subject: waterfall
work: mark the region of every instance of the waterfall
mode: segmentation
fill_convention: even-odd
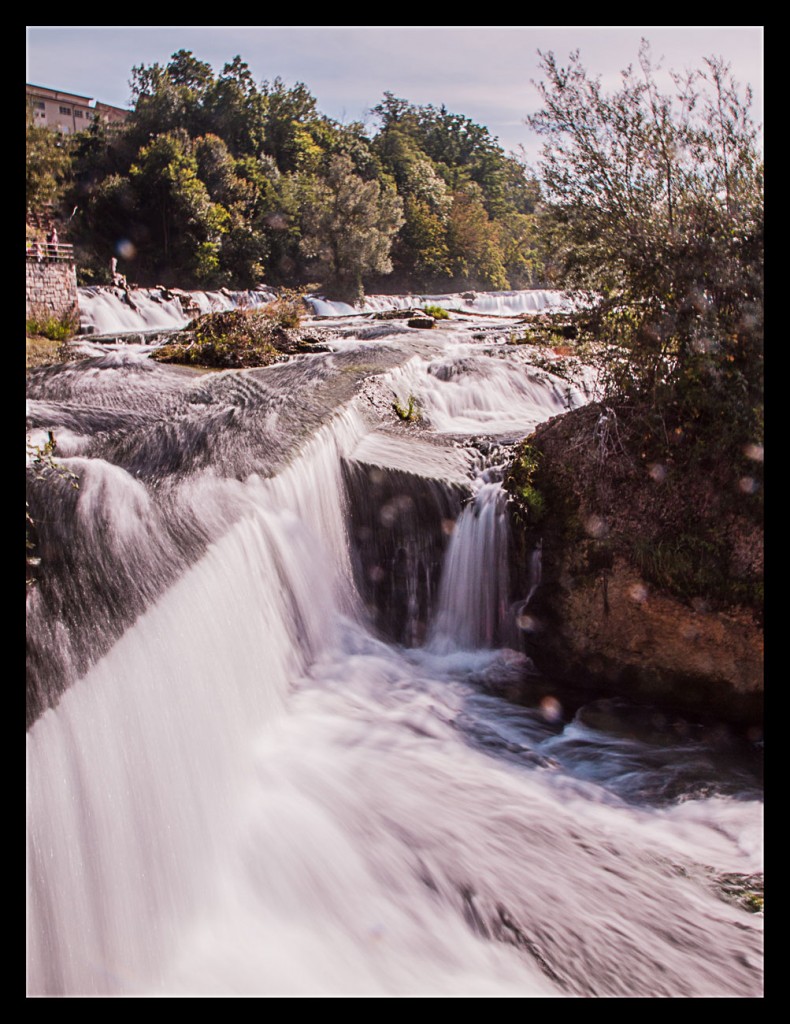
[[[439,651],[457,647],[466,649],[491,648],[499,641],[508,603],[508,526],[505,512],[506,496],[499,482],[483,483],[459,518],[450,541],[442,578],[438,612],[434,626],[431,645]]]
[[[543,420],[586,400],[514,347],[477,343],[467,334],[360,336],[346,347],[257,370],[201,374],[152,363],[142,351],[120,351],[30,373],[28,436],[57,438],[53,465],[31,479],[30,500],[41,564],[28,596],[30,726],[27,733],[27,993],[32,996],[334,996],[689,997],[762,995],[762,918],[728,896],[721,881],[762,872],[762,798],[752,752],[711,733],[679,733],[671,716],[595,700],[549,715],[539,702],[508,703],[484,683],[521,674],[524,658],[505,644],[513,606],[501,466],[511,445]],[[419,416],[402,423],[392,405],[411,396]],[[569,701],[546,680],[555,708]],[[536,559],[527,604],[541,575]]]
[[[269,289],[250,290],[233,292],[228,290],[210,292],[200,291],[185,292],[178,290],[139,288],[127,290],[116,287],[91,286],[78,288],[80,315],[80,331],[85,334],[107,335],[157,330],[177,330],[183,328],[196,314],[240,308],[253,308],[271,301],[277,296]]]
[[[340,316],[389,310],[421,308],[427,305],[473,314],[478,313],[512,316],[523,312],[538,312],[550,309],[567,309],[571,300],[567,294],[559,291],[533,289],[529,290],[480,293],[459,293],[431,295],[369,295],[356,305],[329,300],[318,296],[307,296],[315,315],[330,316]]]

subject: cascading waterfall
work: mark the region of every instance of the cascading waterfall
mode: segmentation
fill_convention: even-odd
[[[141,333],[157,330],[177,330],[182,328],[197,314],[241,308],[255,308],[273,301],[278,296],[274,290],[263,288],[235,291],[224,289],[212,292],[171,290],[159,288],[135,288],[130,290],[111,286],[88,286],[79,288],[80,328],[84,335],[103,335]],[[306,301],[315,316],[340,317],[374,313],[387,310],[420,308],[429,305],[473,315],[477,313],[509,318],[517,314],[570,309],[576,301],[571,294],[554,290],[525,290],[487,293],[460,293],[435,295],[367,296],[357,305],[313,295],[306,295]]]
[[[507,612],[509,587],[508,560],[508,527],[505,508],[506,495],[499,482],[487,482],[481,484],[474,497],[461,514],[451,538],[444,566],[439,599],[439,608],[433,629],[430,646],[437,650],[492,648],[501,640],[501,629]]]
[[[27,988],[29,995],[758,996],[762,990],[762,918],[721,897],[720,874],[761,872],[762,795],[749,752],[675,730],[672,722],[603,726],[620,712],[599,702],[566,714],[504,702],[479,684],[523,665],[502,638],[508,609],[507,520],[498,472],[499,448],[585,397],[527,363],[523,352],[464,342],[450,330],[442,337],[366,341],[263,370],[191,376],[129,353],[40,372],[31,379],[30,430],[55,432],[61,466],[79,477],[76,491],[63,476],[37,482],[43,577],[29,595],[29,627],[44,701],[27,733]],[[404,634],[393,637],[391,609],[375,620],[382,578],[404,550]],[[414,395],[423,419],[409,427],[397,421],[391,401]],[[57,684],[69,661],[73,679]]]
[[[211,292],[199,291],[186,292],[147,288],[122,289],[118,287],[92,286],[79,288],[80,328],[85,335],[104,335],[160,330],[177,330],[183,328],[195,314],[242,308],[254,308],[272,301],[276,297],[274,292],[268,289],[237,291],[224,290]]]
[[[307,296],[315,315],[330,316],[339,316],[388,310],[420,308],[429,305],[470,314],[479,313],[502,316],[512,316],[519,313],[544,311],[550,309],[567,309],[572,300],[567,293],[554,290],[524,290],[480,293],[459,293],[432,295],[405,295],[401,296],[369,295],[356,306],[315,296]]]

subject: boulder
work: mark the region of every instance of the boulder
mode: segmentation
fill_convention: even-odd
[[[433,317],[427,314],[421,313],[421,314],[412,316],[408,319],[407,324],[409,327],[425,329],[432,328],[434,327],[436,321]]]

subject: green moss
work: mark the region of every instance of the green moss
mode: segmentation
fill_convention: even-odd
[[[410,395],[407,406],[402,406],[396,398],[392,406],[398,417],[405,422],[415,422],[419,420],[420,416],[416,401],[413,395]]]
[[[536,523],[540,521],[545,515],[545,500],[541,492],[536,488],[530,484],[526,484],[517,489],[517,495],[525,509],[531,522]]]
[[[534,479],[539,469],[541,453],[526,443],[520,449],[504,480],[504,486],[514,500],[516,516],[526,525],[535,525],[543,519],[546,513],[546,500],[544,494],[535,484]]]

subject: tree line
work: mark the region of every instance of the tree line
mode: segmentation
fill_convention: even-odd
[[[607,345],[603,369],[610,393],[659,414],[647,429],[655,436],[718,436],[727,431],[734,446],[762,438],[764,256],[763,161],[748,88],[741,89],[723,60],[712,56],[684,75],[664,75],[644,42],[635,63],[622,71],[619,87],[606,92],[574,52],[565,66],[551,53],[541,55],[540,109],[525,122],[544,142],[535,170],[501,148],[486,128],[441,106],[417,106],[388,92],[372,111],[376,129],[324,117],[304,83],[288,87],[278,78],[258,84],[238,55],[218,73],[183,49],[167,63],[132,68],[133,111],[125,124],[99,124],[66,140],[28,123],[27,192],[29,208],[54,198],[66,212],[84,283],[105,281],[113,254],[130,282],[203,287],[319,284],[332,297],[354,300],[363,290],[428,291],[519,288],[547,285],[588,290],[594,334]]]
[[[111,256],[119,258],[119,270],[135,283],[209,287],[319,283],[337,298],[353,299],[371,287],[402,290],[497,289],[528,287],[541,282],[542,270],[535,237],[535,208],[540,188],[519,159],[504,152],[486,128],[443,107],[416,106],[387,92],[372,112],[377,128],[370,133],[362,123],[341,124],[322,114],[304,83],[288,86],[279,78],[257,84],[247,64],[238,55],[217,74],[190,51],[180,50],[166,63],[132,68],[133,110],[125,124],[93,123],[88,130],[64,139],[28,123],[27,201],[30,209],[56,198],[63,211],[75,211],[68,225],[83,283],[105,281]]]

